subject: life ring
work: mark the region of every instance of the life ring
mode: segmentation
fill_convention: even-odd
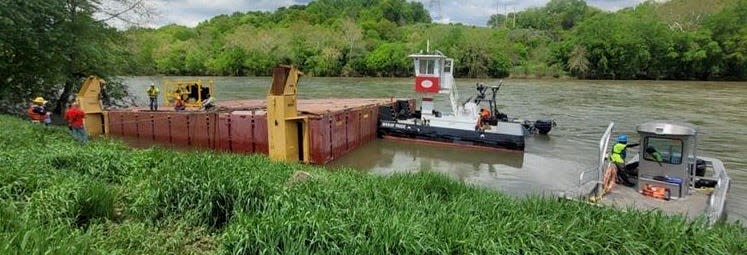
[[[424,88],[427,89],[431,88],[434,84],[433,81],[426,79],[422,81],[420,85]]]
[[[613,165],[609,165],[605,173],[603,180],[603,184],[602,195],[603,195],[607,193],[613,189],[615,185],[615,181],[617,173],[617,167]]]

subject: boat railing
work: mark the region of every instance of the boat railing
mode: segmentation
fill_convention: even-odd
[[[584,171],[583,170],[579,176],[579,189],[594,181],[594,185],[590,193],[595,193],[589,195],[597,196],[604,195],[599,193],[603,192],[602,188],[603,184],[603,180],[606,168],[605,166],[607,153],[610,139],[614,125],[612,121],[608,126],[605,132],[601,138],[598,145],[598,163],[596,168],[590,170]]]
[[[450,105],[452,110],[452,114],[455,116],[459,116],[462,114],[459,110],[458,103],[459,97],[458,90],[455,83],[451,85],[452,87],[449,96]]]
[[[705,161],[710,165],[714,172],[714,176],[717,180],[717,183],[709,199],[709,205],[707,213],[710,223],[713,224],[721,218],[724,212],[727,193],[730,187],[730,179],[724,166],[722,161],[714,158],[702,157],[698,157]]]

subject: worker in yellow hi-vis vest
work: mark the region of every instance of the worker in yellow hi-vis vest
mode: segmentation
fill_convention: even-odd
[[[158,106],[157,99],[160,92],[158,88],[155,87],[154,83],[151,83],[149,88],[147,91],[148,96],[150,100],[150,110],[152,111],[156,111],[158,110]]]
[[[639,145],[639,143],[628,144],[628,139],[627,135],[622,134],[617,137],[617,143],[613,145],[613,147],[610,156],[610,161],[617,166],[617,175],[616,182],[622,184],[626,186],[634,186],[635,184],[630,181],[631,169],[627,169],[625,162],[626,157],[627,153],[627,148],[634,147]]]

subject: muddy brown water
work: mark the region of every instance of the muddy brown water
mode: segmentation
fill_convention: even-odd
[[[349,167],[385,176],[396,172],[435,171],[451,176],[469,184],[479,185],[517,196],[532,194],[556,194],[577,187],[579,172],[594,168],[598,140],[611,120],[616,123],[614,136],[623,132],[636,140],[635,125],[652,120],[669,120],[695,124],[700,131],[698,153],[723,160],[733,183],[726,203],[729,220],[746,223],[747,216],[747,82],[652,81],[588,81],[566,80],[505,80],[498,97],[499,110],[509,115],[526,119],[553,118],[558,124],[547,137],[538,135],[528,138],[525,152],[514,152],[443,147],[389,140],[377,140],[360,148],[329,164],[330,168]],[[384,98],[393,97],[417,97],[410,78],[313,78],[302,77],[299,83],[300,98],[335,98],[358,97]],[[204,80],[213,79],[216,85],[217,100],[256,99],[265,98],[270,82],[270,77],[199,77]],[[138,103],[146,107],[145,90],[150,82],[158,83],[164,79],[194,78],[190,77],[124,77],[132,93],[138,96]],[[478,81],[495,86],[499,80],[458,79],[457,84],[462,101],[475,92],[474,86]],[[437,97],[437,108],[448,110],[445,97]]]

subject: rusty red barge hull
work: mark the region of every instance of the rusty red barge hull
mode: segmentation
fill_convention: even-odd
[[[257,153],[268,154],[268,132],[265,100],[239,100],[218,102],[218,110],[209,112],[193,111],[178,112],[170,111],[151,112],[144,108],[135,109],[113,110],[108,112],[108,124],[107,129],[112,136],[135,138],[139,141],[241,153]],[[309,116],[311,164],[324,164],[336,159],[366,143],[376,139],[378,111],[380,105],[395,105],[396,99],[346,99],[307,99],[299,100],[298,113]]]

